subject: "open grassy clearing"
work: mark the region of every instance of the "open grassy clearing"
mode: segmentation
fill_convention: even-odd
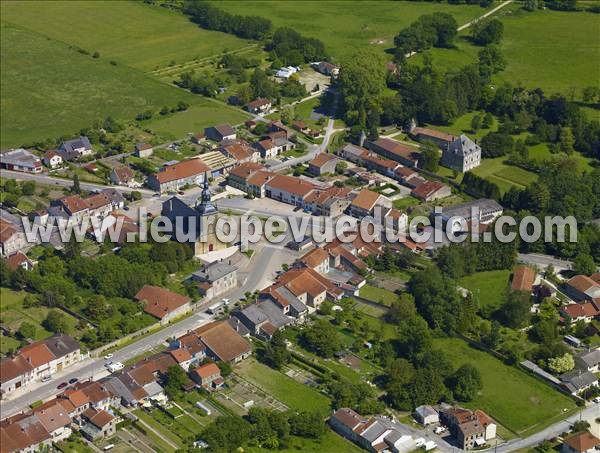
[[[463,287],[471,291],[474,295],[480,307],[484,307],[490,309],[497,309],[504,301],[503,295],[504,295],[509,283],[509,279],[511,272],[508,270],[499,270],[497,271],[489,271],[476,273],[459,279],[458,284]]]
[[[507,191],[513,186],[522,189],[529,184],[537,180],[537,174],[516,167],[510,166],[504,163],[507,157],[505,156],[494,158],[483,158],[480,166],[472,170],[473,173],[490,181],[498,185],[502,194]]]
[[[0,321],[3,327],[13,332],[17,331],[22,323],[26,322],[34,326],[36,330],[33,340],[41,340],[53,334],[42,326],[42,322],[44,321],[51,309],[42,306],[23,308],[23,302],[27,293],[23,291],[17,292],[4,287],[0,289]],[[0,343],[0,353],[5,354],[10,350],[14,350],[20,346],[20,342],[14,338],[2,336]],[[66,316],[68,328],[66,332],[72,335],[76,334],[77,319],[57,308],[51,310],[58,310]]]
[[[374,48],[383,51],[393,46],[393,38],[402,29],[422,15],[437,12],[447,12],[454,16],[460,25],[484,14],[486,10],[478,6],[452,5],[445,3],[428,3],[368,1],[343,5],[335,1],[272,2],[266,1],[228,1],[216,3],[219,7],[231,13],[246,14],[250,11],[257,15],[271,19],[275,27],[288,26],[307,36],[319,38],[324,42],[329,53],[336,59],[353,56],[360,48]]]
[[[192,104],[199,98],[189,93],[156,81],[136,70],[120,65],[111,65],[106,58],[94,59],[59,41],[55,41],[37,33],[2,21],[1,28],[1,81],[2,99],[0,105],[2,147],[18,146],[28,142],[74,134],[98,120],[110,115],[118,119],[128,119],[147,109],[159,109],[165,105],[173,107],[181,100]]]
[[[100,52],[101,59],[113,59],[123,64],[145,71],[169,65],[173,62],[178,63],[218,55],[225,51],[247,47],[249,43],[232,35],[203,29],[190,22],[182,13],[133,1],[55,1],[50,2],[30,1],[26,2],[2,1],[2,21],[10,22],[62,42],[82,48],[92,53],[96,51]]]
[[[320,411],[326,414],[329,410],[330,404],[328,398],[307,386],[301,384],[279,372],[272,369],[260,363],[253,359],[248,359],[235,367],[235,372],[285,404],[289,407],[296,410],[316,411]]]
[[[390,306],[392,302],[398,299],[398,297],[394,292],[367,284],[360,289],[360,296],[371,301],[383,304],[383,305]]]
[[[205,127],[225,123],[229,123],[233,125],[238,124],[246,120],[251,117],[239,110],[206,98],[196,97],[196,104],[190,107],[187,111],[175,113],[165,117],[158,117],[149,121],[144,123],[144,127],[149,129],[163,136],[168,139],[177,139],[185,137],[189,133],[195,133],[202,132]]]
[[[508,366],[489,354],[470,347],[465,341],[453,338],[435,339],[434,345],[445,352],[456,367],[469,363],[476,367],[480,372],[483,382],[483,389],[474,400],[468,403],[460,403],[469,408],[480,408],[507,428],[518,434],[534,428],[540,424],[562,415],[562,409],[572,409],[576,406],[571,399],[535,378],[513,367]]]
[[[600,27],[598,15],[584,12],[562,12],[547,10],[541,10],[531,13],[520,11],[518,5],[513,5],[500,12],[497,16],[504,22],[504,38],[501,44],[501,48],[508,63],[506,69],[494,78],[497,83],[507,82],[532,88],[539,87],[550,93],[559,92],[570,95],[574,88],[576,99],[580,99],[582,87],[598,84],[598,65],[600,61],[600,40],[591,38],[597,36]],[[471,35],[468,29],[461,34],[463,38],[458,40],[456,49],[434,49],[430,51],[436,67],[450,69],[459,67],[475,62],[480,48],[471,44],[466,38]],[[415,56],[410,62],[422,63],[422,56]]]

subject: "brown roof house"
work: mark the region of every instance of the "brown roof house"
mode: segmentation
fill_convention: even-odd
[[[438,181],[427,181],[424,183],[419,185],[412,190],[411,193],[412,196],[423,201],[427,202],[447,197],[451,195],[451,188],[448,186]]]
[[[0,388],[2,395],[7,395],[44,377],[49,376],[81,360],[80,346],[73,338],[64,334],[56,334],[45,339],[30,344],[20,349],[14,357],[6,357],[0,360]]]
[[[322,152],[322,153],[317,154],[315,158],[308,162],[308,172],[315,176],[320,176],[326,174],[331,174],[335,173],[335,169],[337,164],[341,161],[339,158],[332,154]]]
[[[0,218],[0,256],[9,256],[26,247],[27,245],[26,237],[22,229],[18,227],[14,224],[3,218]]]
[[[535,270],[528,266],[521,265],[515,268],[511,285],[511,291],[522,291],[526,292],[530,294],[533,292],[533,287],[536,280],[537,275]]]
[[[564,439],[561,449],[561,453],[596,453],[600,447],[600,439],[587,431],[583,431],[572,435]]]
[[[400,143],[394,140],[387,138],[380,138],[374,141],[366,143],[367,148],[384,157],[395,161],[407,167],[417,167],[420,155],[417,149]]]
[[[91,441],[112,436],[116,433],[116,426],[119,419],[105,410],[97,410],[93,408],[90,408],[83,412],[81,418],[83,423],[80,430],[84,437]]]
[[[219,367],[213,362],[201,365],[192,371],[191,370],[190,375],[191,379],[195,381],[198,385],[206,389],[212,389],[221,387],[223,385],[223,381]]]
[[[205,174],[211,170],[210,167],[200,160],[200,159],[191,159],[185,160],[172,165],[165,166],[159,172],[149,176],[146,184],[152,189],[162,193],[172,191],[176,191],[186,185],[200,185],[204,182]]]
[[[268,113],[273,105],[270,100],[263,98],[257,98],[247,104],[246,108],[248,112],[255,114],[261,114]]]
[[[161,325],[167,324],[171,320],[186,313],[191,310],[190,299],[187,297],[158,286],[146,285],[135,295],[135,300],[139,301],[144,303],[144,311],[160,320]]]
[[[297,177],[284,175],[277,175],[266,183],[265,191],[267,197],[293,205],[303,207],[305,203],[306,198],[316,187],[313,183]]]
[[[578,302],[583,301],[588,301],[596,299],[600,299],[600,279],[594,280],[593,276],[577,275],[568,280],[565,284],[563,289],[566,294],[574,300]]]
[[[118,185],[130,187],[135,187],[140,185],[134,179],[135,175],[132,169],[126,166],[120,166],[113,168],[110,174],[110,179],[113,184]]]
[[[386,213],[392,206],[391,201],[386,197],[380,194],[367,189],[362,189],[352,200],[348,208],[348,213],[354,217],[361,218],[374,215],[376,206],[380,206]]]
[[[477,410],[473,411],[457,407],[445,407],[440,412],[440,420],[449,427],[451,433],[455,438],[460,448],[467,450],[480,447],[496,437],[496,425],[492,419],[481,410]]]
[[[205,128],[204,131],[206,138],[219,142],[226,140],[233,140],[237,137],[235,129],[231,125],[227,124],[223,124],[219,125]]]
[[[221,322],[214,322],[201,327],[195,331],[201,340],[207,347],[207,354],[215,360],[219,360],[231,363],[237,363],[251,355],[252,351],[252,347],[249,342],[240,336],[225,320]]]

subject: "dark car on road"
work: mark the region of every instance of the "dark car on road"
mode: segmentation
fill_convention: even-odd
[[[67,382],[64,382],[60,383],[57,387],[57,389],[61,389],[65,388],[68,384]]]
[[[68,381],[69,384],[73,384],[77,382],[78,382],[78,378],[73,378]]]

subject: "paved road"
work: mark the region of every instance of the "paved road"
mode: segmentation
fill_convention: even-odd
[[[55,374],[52,380],[46,383],[29,387],[27,393],[16,395],[12,398],[1,401],[0,406],[1,418],[5,418],[27,408],[31,404],[36,401],[48,399],[60,392],[57,388],[57,384],[76,378],[83,380],[91,378],[97,379],[107,373],[104,366],[106,362],[102,359],[89,358],[72,368],[68,368],[64,372]],[[196,313],[191,316],[137,341],[115,352],[112,361],[126,362],[163,343],[169,338],[176,337],[211,321],[213,317],[205,313]],[[280,249],[267,246],[256,247],[255,255],[247,266],[249,270],[245,283],[239,288],[227,295],[232,301],[240,300],[247,291],[252,292],[267,286],[274,277],[276,272],[281,269],[281,263],[275,255]],[[209,300],[202,305],[210,305]]]
[[[459,32],[482,20],[486,18],[513,2],[513,0],[507,0],[498,6],[487,12],[478,18],[463,25],[457,28],[458,33]]]
[[[73,186],[73,181],[69,179],[65,179],[49,176],[45,174],[34,174],[24,173],[6,170],[2,170],[0,173],[3,178],[7,177],[18,180],[32,180],[47,185],[54,185],[69,188]],[[135,190],[139,191],[145,199],[154,196],[155,192],[147,189],[137,188],[139,189],[132,189],[127,187],[107,185],[80,181],[80,187],[85,190],[88,191],[102,190],[108,188],[114,189],[122,193],[129,193]]]
[[[556,271],[567,270],[571,270],[573,265],[572,261],[565,260],[556,258],[553,256],[549,255],[532,253],[528,254],[523,254],[519,253],[517,257],[518,261],[528,264],[535,265],[543,269],[550,265],[554,267]]]

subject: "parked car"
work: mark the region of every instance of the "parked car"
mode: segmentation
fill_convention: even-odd
[[[61,389],[65,388],[68,384],[67,382],[64,382],[60,383],[57,387],[57,389]]]
[[[74,383],[78,382],[79,379],[77,378],[72,378],[67,382],[70,384],[74,384]]]
[[[110,360],[114,355],[113,353],[110,353],[104,356],[105,361],[106,360]]]
[[[46,375],[41,378],[41,382],[47,382],[51,380],[51,376],[50,375]]]

